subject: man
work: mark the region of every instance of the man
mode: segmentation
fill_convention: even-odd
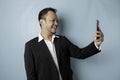
[[[41,28],[41,32],[38,37],[35,38],[26,43],[25,48],[25,52],[24,56],[25,60],[25,67],[27,76],[27,80],[72,80],[72,76],[73,72],[72,72],[70,64],[70,57],[81,59],[84,59],[93,55],[99,52],[100,52],[99,48],[101,44],[103,41],[103,34],[101,30],[97,31],[96,32],[94,39],[94,41],[86,47],[82,48],[79,48],[73,44],[64,36],[55,35],[57,27],[58,27],[58,21],[56,13],[56,9],[50,8],[46,8],[42,10],[41,10],[39,14],[38,18]],[[95,38],[98,37],[99,37],[99,39]]]

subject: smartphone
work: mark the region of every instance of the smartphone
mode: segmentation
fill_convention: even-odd
[[[99,24],[99,20],[97,20],[97,22],[96,27],[97,25],[96,30],[99,31],[100,31]],[[98,40],[100,37],[97,37]]]
[[[99,20],[97,20],[97,31],[100,31],[99,22]]]

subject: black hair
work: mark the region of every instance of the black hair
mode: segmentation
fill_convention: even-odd
[[[50,8],[45,8],[39,12],[38,19],[40,22],[40,19],[44,19],[44,17],[47,13],[49,11],[53,11],[55,14],[57,11],[57,10],[53,8],[49,7]]]

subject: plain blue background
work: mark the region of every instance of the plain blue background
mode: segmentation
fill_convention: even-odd
[[[26,75],[24,67],[24,46],[27,41],[39,35],[40,29],[39,24],[37,19],[39,11],[44,8],[47,7],[52,7],[57,9],[58,10],[57,14],[60,22],[59,27],[58,34],[64,35],[72,42],[80,47],[84,47],[86,46],[93,41],[93,37],[96,29],[96,19],[99,19],[100,23],[100,26],[103,31],[105,36],[105,40],[101,46],[102,50],[102,52],[98,54],[84,60],[80,60],[71,58],[72,67],[74,74],[74,80],[120,80],[120,41],[120,0],[0,0],[0,80],[26,80]]]

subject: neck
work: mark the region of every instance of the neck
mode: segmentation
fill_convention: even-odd
[[[48,32],[42,31],[41,32],[42,37],[46,40],[48,40],[52,41],[52,38],[53,34]]]

